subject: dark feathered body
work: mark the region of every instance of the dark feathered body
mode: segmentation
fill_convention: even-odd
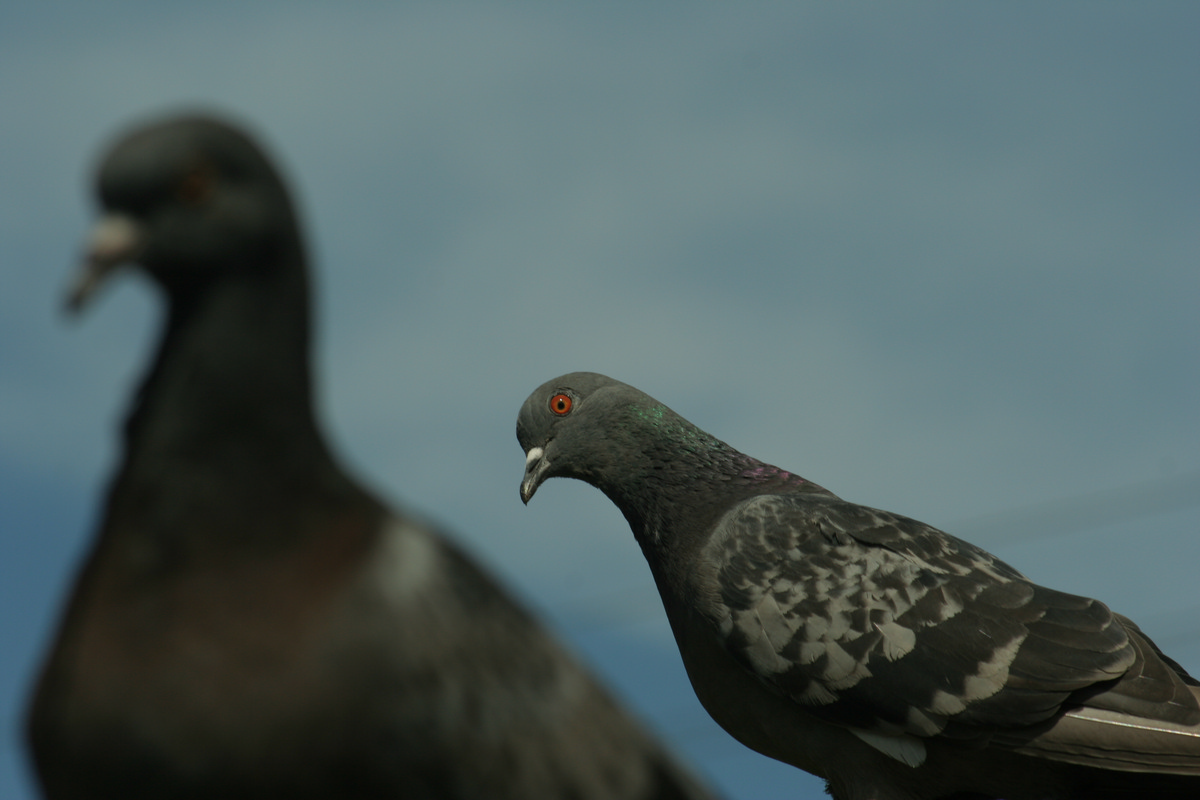
[[[1200,797],[1200,692],[1194,679],[1157,649],[1134,624],[1097,601],[1034,585],[1012,567],[970,544],[909,518],[849,503],[798,476],[741,454],[632,387],[593,373],[573,373],[546,383],[528,398],[518,419],[518,437],[529,458],[521,495],[527,500],[548,476],[577,477],[598,487],[622,510],[646,556],[697,696],[716,721],[747,746],[826,778],[835,797],[847,800],[922,800],[954,796],[1007,798]]]
[[[388,510],[342,470],[323,442],[311,404],[307,275],[300,237],[286,192],[272,167],[247,137],[217,121],[189,117],[142,129],[118,143],[101,170],[100,194],[109,222],[92,246],[92,268],[103,271],[123,261],[137,261],[166,295],[168,313],[162,343],[125,426],[122,459],[109,491],[100,527],[38,684],[29,717],[29,738],[39,779],[49,799],[384,798],[710,798],[531,617],[460,551],[428,525]]]

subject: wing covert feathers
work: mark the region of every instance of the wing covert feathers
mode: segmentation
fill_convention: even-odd
[[[725,647],[766,686],[903,762],[917,757],[906,737],[941,737],[983,744],[990,742],[1046,758],[1108,769],[1200,772],[1200,704],[1192,678],[1166,658],[1134,624],[1097,601],[1038,586],[987,552],[912,519],[823,497],[765,494],[738,504],[717,523],[704,555],[714,570],[718,591],[705,613],[717,622]]]

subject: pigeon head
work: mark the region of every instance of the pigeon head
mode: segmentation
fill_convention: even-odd
[[[708,462],[703,454],[736,454],[730,447],[692,425],[660,402],[633,387],[600,374],[583,372],[568,374],[545,383],[528,397],[519,413],[516,436],[526,455],[526,467],[520,490],[523,502],[528,503],[540,485],[549,477],[569,477],[583,480],[601,489],[620,505],[630,492],[634,493],[653,476],[667,478],[676,466],[697,460],[676,458],[683,453],[701,457],[698,462]]]
[[[224,123],[204,116],[179,116],[141,126],[121,137],[102,158],[95,183],[103,215],[88,240],[83,267],[70,292],[67,305],[73,310],[80,309],[115,268],[131,264],[139,266],[172,296],[204,288],[230,272],[259,270],[290,260],[274,251],[298,246],[296,224],[283,182],[260,149],[242,132]]]
[[[829,492],[795,474],[747,456],[696,426],[660,402],[633,387],[599,374],[582,372],[565,375],[543,384],[527,398],[518,416],[517,438],[527,457],[520,489],[521,499],[527,504],[546,478],[561,477],[577,478],[601,490],[623,513],[640,542],[662,542],[663,525],[673,518],[685,519],[702,514],[731,500],[769,492]]]
[[[522,501],[527,504],[542,483],[550,477],[575,477],[585,479],[596,470],[590,464],[590,450],[585,444],[599,428],[598,419],[622,402],[631,387],[597,373],[579,372],[565,375],[543,384],[526,399],[519,414],[517,424],[517,439],[526,454],[526,469],[520,490]]]

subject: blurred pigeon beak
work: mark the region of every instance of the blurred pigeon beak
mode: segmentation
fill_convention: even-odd
[[[141,251],[142,237],[140,228],[126,216],[113,214],[103,217],[93,229],[88,239],[84,264],[75,277],[67,297],[67,309],[73,313],[83,308],[98,287],[115,268],[136,259]]]
[[[551,463],[544,457],[545,453],[543,447],[533,447],[527,452],[525,475],[521,484],[520,491],[521,499],[525,505],[529,502],[544,479],[545,474]]]

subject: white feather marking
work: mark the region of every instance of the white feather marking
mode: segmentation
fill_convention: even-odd
[[[949,693],[938,689],[934,694],[930,704],[930,710],[937,714],[950,716],[959,713],[965,709],[966,705],[961,697]]]
[[[783,662],[765,633],[759,615],[754,610],[738,614],[734,624],[745,636],[748,642],[743,648],[746,656],[757,671],[764,675],[771,675],[785,671],[786,666],[780,666]]]
[[[967,676],[964,681],[964,699],[968,702],[988,698],[1000,691],[1008,679],[1010,667],[1023,640],[1018,638],[995,650],[989,660],[978,664],[975,675]]]
[[[438,573],[439,544],[423,531],[401,521],[391,520],[380,542],[381,552],[375,562],[377,571],[376,576],[382,590],[393,601],[407,600],[425,591]]]
[[[798,658],[800,664],[811,664],[825,654],[825,643],[822,641],[803,642],[799,648]]]
[[[1007,681],[1008,673],[1007,666],[1002,670],[986,675],[969,676],[964,680],[963,694],[964,700],[968,702],[985,699],[997,693]]]
[[[939,590],[942,596],[943,602],[941,609],[941,615],[939,622],[947,620],[955,616],[963,610],[963,604],[961,599],[946,586],[941,586]]]
[[[790,619],[783,614],[774,598],[768,595],[758,605],[756,611],[759,622],[766,637],[776,652],[780,651],[793,637],[794,631]]]
[[[919,766],[926,760],[926,749],[923,741],[911,736],[892,736],[850,727],[850,732],[872,747],[894,759],[914,768]]]
[[[829,628],[829,620],[823,617],[809,617],[805,623],[805,638],[810,641],[815,641],[824,638]]]
[[[751,662],[762,675],[773,675],[786,672],[793,665],[778,654],[780,647],[791,639],[791,631],[774,600],[767,596],[756,608],[742,617],[738,622],[750,640],[750,645],[746,647],[745,651]],[[777,639],[780,645],[775,644]]]
[[[834,611],[830,616],[830,626],[828,630],[825,634],[826,638],[835,640],[844,638],[851,627],[851,622],[850,618],[847,614],[840,611]],[[838,605],[846,605],[843,603]]]
[[[830,684],[838,684],[853,676],[859,666],[858,662],[851,656],[836,642],[827,642],[826,651],[828,658],[822,678]]]
[[[1068,712],[1068,716],[1084,721],[1134,729],[1196,738],[1200,738],[1200,731],[1157,721],[1144,719],[1137,723],[1130,722],[1128,717],[1121,718],[1118,713],[1103,709],[1082,708]]]
[[[889,660],[894,661],[902,657],[911,651],[915,645],[916,636],[912,630],[890,621],[882,624],[875,623],[875,627],[882,636],[883,656]]]
[[[810,681],[802,692],[794,696],[799,702],[814,705],[823,705],[834,702],[838,699],[836,695],[829,691],[824,685],[817,681]]]
[[[909,706],[907,710],[905,727],[909,730],[924,736],[933,736],[939,733],[944,729],[946,722],[945,718],[937,718],[913,706]]]

